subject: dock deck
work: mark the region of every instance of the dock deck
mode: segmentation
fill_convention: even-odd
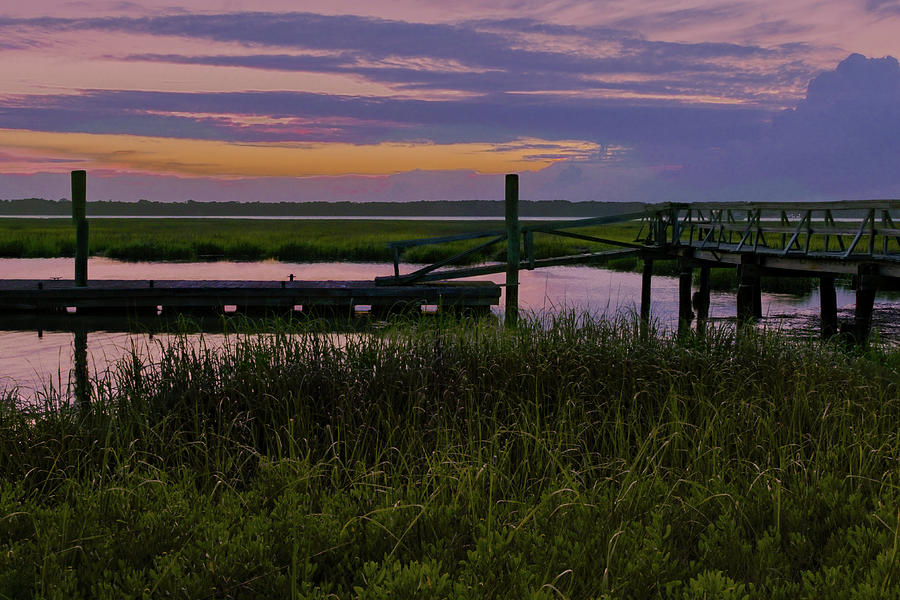
[[[2,279],[0,283],[0,311],[59,312],[74,307],[76,312],[147,310],[200,310],[222,311],[225,306],[236,306],[239,310],[295,310],[300,306],[304,312],[313,312],[318,309],[350,311],[360,306],[368,306],[373,311],[407,311],[419,309],[423,306],[437,306],[442,308],[486,310],[499,303],[500,287],[493,282],[461,282],[390,286],[378,285],[371,281],[259,281],[223,280],[90,280],[87,286],[76,286],[74,280]]]

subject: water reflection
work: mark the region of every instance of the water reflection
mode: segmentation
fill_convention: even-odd
[[[0,391],[18,387],[20,398],[62,397],[87,397],[92,377],[101,374],[130,352],[137,351],[151,359],[169,339],[167,331],[191,328],[204,331],[204,341],[210,348],[223,344],[231,324],[220,316],[197,316],[172,322],[156,317],[52,315],[0,315]],[[591,314],[595,317],[636,314],[641,292],[641,274],[616,272],[592,267],[570,266],[520,272],[520,304],[523,313],[547,314],[568,310]],[[369,280],[392,272],[392,264],[330,263],[301,264],[270,261],[250,263],[125,263],[92,257],[89,270],[93,279],[209,279],[286,280],[291,273],[302,280]],[[763,293],[761,326],[815,336],[819,334],[819,290],[803,297]],[[0,272],[4,278],[35,278],[70,277],[73,269],[72,259],[0,259]],[[652,316],[661,326],[672,329],[678,322],[678,278],[654,276],[652,291]],[[881,294],[876,302],[875,328],[890,339],[900,340],[900,297]],[[713,323],[729,322],[735,318],[735,293],[712,291],[708,316]],[[836,289],[839,320],[852,320],[855,295],[850,289]],[[374,319],[365,316],[345,326],[353,329],[370,325]],[[503,274],[478,278],[502,282]],[[499,319],[503,298],[493,312]]]

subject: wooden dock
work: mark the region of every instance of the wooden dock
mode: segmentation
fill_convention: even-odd
[[[311,314],[348,315],[363,308],[374,313],[405,312],[421,311],[426,306],[436,307],[440,310],[464,310],[486,312],[499,303],[500,287],[492,282],[450,282],[415,285],[382,286],[370,281],[288,281],[90,280],[86,286],[79,286],[72,280],[0,279],[0,312],[70,312],[72,308],[76,313],[169,312],[195,311],[224,312],[226,306],[235,307],[238,312],[297,311]]]

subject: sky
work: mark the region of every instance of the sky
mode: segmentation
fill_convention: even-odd
[[[900,0],[489,0],[320,0],[195,0],[178,7],[167,1],[28,1],[0,6],[0,198],[68,198],[69,170],[88,170],[88,200],[384,201],[502,199],[504,173],[519,172],[522,198],[645,202],[729,200],[800,201],[900,197],[900,23]]]

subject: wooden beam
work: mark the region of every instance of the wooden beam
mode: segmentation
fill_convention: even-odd
[[[679,337],[683,337],[689,333],[694,316],[692,309],[692,297],[691,292],[693,269],[689,261],[682,259],[679,262],[679,314],[678,333]]]
[[[695,305],[697,310],[698,325],[706,321],[709,317],[710,295],[710,267],[707,265],[701,265],[700,270],[698,288]]]
[[[86,170],[76,170],[71,172],[72,207],[73,219],[76,229],[75,266],[75,280],[77,286],[82,287],[87,286],[88,270],[89,240],[89,227],[86,218]]]
[[[646,335],[649,325],[651,309],[651,296],[653,265],[653,260],[645,257],[643,266],[642,275],[640,314],[641,326],[642,335]]]
[[[876,269],[873,265],[860,265],[856,295],[856,306],[854,324],[854,343],[863,344],[867,341],[870,334],[874,307],[874,301],[877,289],[877,276],[873,275]]]
[[[518,298],[520,251],[520,230],[518,218],[518,174],[507,174],[505,192],[505,217],[507,241],[506,277],[505,298],[505,326],[510,327],[516,327],[518,320]]]
[[[836,292],[834,276],[826,275],[820,278],[820,297],[821,335],[823,339],[829,339],[835,335],[838,329]]]

